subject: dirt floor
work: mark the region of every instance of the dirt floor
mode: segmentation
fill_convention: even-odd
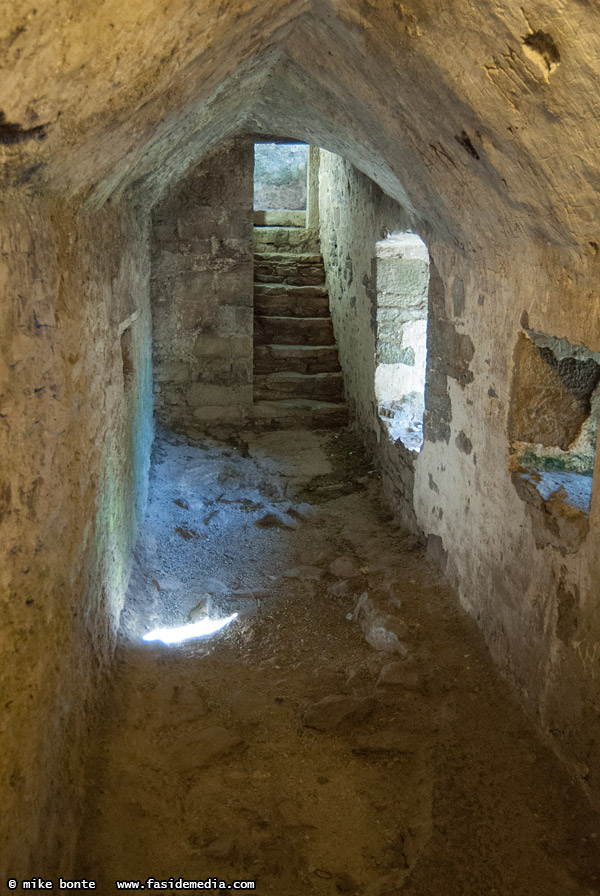
[[[193,446],[164,435],[156,441],[148,513],[124,613],[115,676],[90,761],[87,823],[81,833],[78,874],[98,881],[98,893],[114,893],[116,879],[253,880],[260,896],[359,894],[366,896],[580,896],[600,893],[600,823],[495,673],[477,629],[413,539],[393,525],[382,504],[377,479],[347,433],[274,432]],[[188,624],[240,614],[225,630],[211,636],[170,646],[140,640],[151,629]]]

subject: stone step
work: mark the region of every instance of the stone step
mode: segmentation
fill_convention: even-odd
[[[325,282],[325,271],[322,257],[318,255],[287,253],[257,253],[254,257],[254,282],[275,283],[282,283],[292,285],[318,285]]]
[[[332,429],[348,425],[348,412],[346,404],[297,399],[282,401],[260,401],[255,403],[253,407],[253,428],[262,429],[275,429],[279,428],[294,429]]]
[[[254,340],[257,345],[273,344],[284,345],[297,345],[330,346],[335,345],[332,322],[330,318],[316,317],[301,318],[282,316],[266,316],[255,314],[254,319]]]
[[[281,260],[282,262],[295,261],[304,264],[316,264],[323,265],[323,256],[319,253],[314,253],[298,251],[287,251],[282,249],[277,251],[255,251],[255,258],[261,262],[265,262]]]
[[[255,284],[254,291],[254,309],[256,314],[269,316],[312,317],[329,317],[329,303],[327,291],[321,286],[294,286],[278,283],[260,284]]]
[[[277,400],[295,398],[316,400],[328,402],[343,402],[343,379],[341,373],[304,374],[287,371],[254,376],[254,400]]]
[[[320,247],[313,231],[303,227],[288,227],[260,226],[254,228],[254,249],[257,254],[310,254],[319,255]]]
[[[268,344],[266,345],[256,345],[254,353],[254,373],[259,374],[265,374],[283,371],[287,371],[306,374],[329,373],[339,372],[340,370],[337,348],[331,345],[324,346],[312,345],[288,345]]]

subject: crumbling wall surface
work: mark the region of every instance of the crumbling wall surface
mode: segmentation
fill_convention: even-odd
[[[596,306],[597,256],[592,253],[543,248],[532,242],[511,252],[495,246],[487,253],[462,251],[435,236],[423,222],[413,221],[431,252],[428,310],[427,374],[423,448],[419,455],[390,440],[376,420],[374,389],[375,352],[371,266],[382,221],[377,189],[348,163],[326,152],[322,155],[321,233],[334,319],[346,384],[360,430],[376,457],[388,499],[403,524],[429,541],[431,558],[442,565],[468,611],[478,620],[496,662],[519,691],[529,712],[534,716],[596,802],[600,796],[598,685],[600,650],[600,603],[597,598],[600,557],[597,498],[593,497],[589,523],[562,505],[564,519],[556,521],[514,487],[511,469],[510,422],[541,411],[536,396],[514,388],[526,328],[598,351],[600,332],[588,309]],[[539,527],[554,527],[540,539]],[[555,419],[554,428],[564,426],[564,419]]]
[[[513,388],[523,337],[522,321],[536,330],[597,351],[600,341],[597,321],[590,321],[588,308],[596,302],[594,281],[597,276],[595,257],[527,245],[514,254],[497,251],[485,258],[457,251],[435,239],[428,240],[434,263],[430,289],[428,363],[424,446],[415,465],[414,505],[418,522],[468,611],[478,620],[496,662],[520,692],[527,707],[596,802],[600,796],[598,685],[600,646],[600,602],[596,599],[600,562],[597,462],[589,524],[566,504],[561,505],[564,519],[552,518],[514,485],[511,475],[509,421],[530,410],[530,396]],[[537,529],[543,525],[552,527],[551,537],[540,539]],[[579,520],[577,540],[568,535],[576,514]],[[525,401],[526,408],[514,407],[514,401]]]
[[[158,421],[169,428],[192,435],[213,424],[224,423],[243,423],[249,416],[252,406],[253,336],[253,143],[249,140],[240,139],[225,144],[205,159],[154,209],[152,232],[152,272],[151,281],[155,402]]]
[[[129,568],[129,556],[145,498],[151,428],[147,236],[144,225],[126,208],[113,207],[91,217],[64,203],[7,191],[0,202],[0,706],[0,793],[0,867],[5,877],[29,878],[40,870],[45,877],[70,874],[83,786],[83,756],[98,685],[110,661]]]

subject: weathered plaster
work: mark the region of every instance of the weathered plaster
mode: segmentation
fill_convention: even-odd
[[[451,408],[448,442],[427,440],[416,464],[415,505],[418,520],[425,533],[440,538],[447,558],[446,573],[456,585],[462,602],[477,619],[497,662],[520,691],[528,708],[552,737],[557,750],[570,758],[581,780],[597,798],[600,760],[595,746],[598,728],[597,703],[597,656],[600,633],[599,607],[588,589],[598,575],[598,508],[593,496],[588,535],[574,547],[568,531],[542,544],[536,532],[536,517],[514,487],[510,472],[508,416],[512,382],[514,377],[513,352],[521,335],[519,307],[529,308],[529,318],[545,332],[556,333],[596,350],[599,336],[590,329],[584,340],[577,324],[563,328],[561,306],[578,304],[574,287],[557,290],[553,272],[530,246],[527,269],[511,269],[512,257],[496,254],[492,269],[478,266],[473,257],[462,257],[434,243],[430,246],[445,284],[458,275],[465,283],[465,312],[455,328],[476,347],[468,366],[472,381],[449,380],[448,396]],[[557,632],[561,592],[579,595],[572,608],[572,636],[567,643]],[[460,447],[466,437],[472,448],[467,454]],[[546,304],[548,295],[554,294],[553,308]],[[449,349],[457,344],[453,335]]]
[[[1,866],[15,875],[31,876],[36,867],[65,874],[71,866],[82,790],[82,757],[101,674],[109,665],[127,580],[136,528],[145,500],[151,421],[148,288],[145,228],[128,209],[113,208],[89,218],[71,207],[31,200],[26,205],[13,194],[3,197],[0,210],[0,279],[2,298],[0,405],[1,454],[0,559],[0,597],[1,732],[0,787],[3,803],[0,831]],[[130,321],[132,370],[125,384],[119,327]]]
[[[585,598],[583,580],[590,586],[598,574],[598,509],[593,497],[590,522],[564,519],[553,535],[517,491],[511,478],[509,408],[516,371],[513,354],[523,336],[522,317],[525,309],[530,327],[597,351],[599,333],[595,321],[585,334],[574,308],[581,307],[586,321],[587,288],[548,264],[548,252],[531,245],[524,252],[528,265],[517,267],[511,253],[495,252],[489,259],[456,251],[433,237],[427,227],[420,227],[433,257],[430,280],[425,442],[420,456],[380,435],[376,453],[391,505],[411,530],[421,532],[432,544],[431,556],[443,565],[467,609],[478,620],[498,665],[519,689],[528,708],[553,739],[557,751],[570,757],[582,783],[597,797],[600,761],[595,745],[598,728],[596,693],[600,636],[600,610],[590,591]],[[324,254],[330,267],[329,279],[332,307],[348,395],[368,444],[374,446],[374,345],[368,273],[378,227],[377,190],[347,164],[325,153],[321,211]],[[568,639],[559,613],[563,593],[572,594]],[[584,254],[577,267],[594,269],[594,258]]]

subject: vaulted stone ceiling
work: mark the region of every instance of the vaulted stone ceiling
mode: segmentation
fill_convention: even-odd
[[[0,84],[4,183],[37,191],[44,189],[97,206],[132,189],[141,203],[152,203],[211,146],[228,133],[243,131],[290,134],[342,153],[413,210],[423,227],[456,244],[476,247],[485,238],[505,242],[520,238],[578,247],[593,254],[600,239],[595,219],[598,194],[598,73],[600,69],[600,9],[585,2],[517,3],[399,0],[327,0],[290,2],[155,0],[91,2],[41,0],[35,5],[4,3]]]

